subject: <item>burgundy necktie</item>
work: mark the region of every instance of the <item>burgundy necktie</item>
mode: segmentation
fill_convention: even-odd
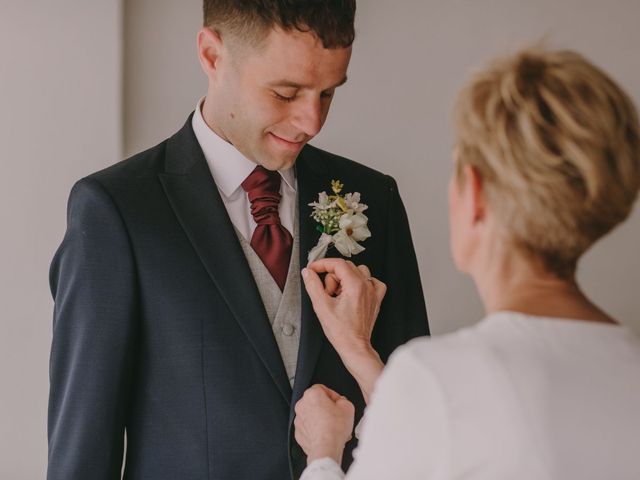
[[[293,241],[291,234],[280,222],[278,207],[281,197],[279,192],[281,180],[279,172],[270,171],[259,165],[253,171],[241,184],[244,190],[248,193],[248,197],[251,204],[251,213],[257,225],[250,242],[251,246],[267,268],[281,290],[284,290],[290,261]]]

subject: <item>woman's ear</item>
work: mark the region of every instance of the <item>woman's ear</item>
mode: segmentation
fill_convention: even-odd
[[[215,79],[218,71],[219,59],[223,51],[223,43],[220,34],[208,27],[203,27],[199,32],[197,38],[197,45],[199,61],[204,72],[211,82]]]
[[[464,181],[465,201],[468,202],[468,206],[473,217],[473,223],[475,224],[484,221],[486,214],[486,197],[482,178],[477,168],[468,164],[463,167]]]

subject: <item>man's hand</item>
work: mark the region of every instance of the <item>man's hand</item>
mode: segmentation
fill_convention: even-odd
[[[345,443],[350,440],[352,434],[354,421],[354,406],[349,400],[323,385],[316,384],[306,390],[303,396],[297,403],[295,407],[296,417],[294,421],[296,440],[308,456],[307,463],[317,459],[326,457],[333,458],[340,466]]]

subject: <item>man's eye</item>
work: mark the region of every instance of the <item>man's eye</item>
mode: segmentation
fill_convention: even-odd
[[[291,102],[295,99],[295,95],[291,96],[285,96],[278,93],[274,91],[274,94],[277,99],[283,102],[287,103]]]

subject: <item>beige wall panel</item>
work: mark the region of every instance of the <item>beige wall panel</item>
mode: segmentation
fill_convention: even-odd
[[[2,383],[0,398],[0,479],[29,480],[45,478],[47,434],[48,365],[52,326],[52,302],[48,284],[48,268],[55,250],[62,239],[66,223],[66,202],[72,184],[81,177],[117,161],[121,155],[121,13],[119,0],[26,0],[20,1],[0,0],[0,288],[0,376]]]

